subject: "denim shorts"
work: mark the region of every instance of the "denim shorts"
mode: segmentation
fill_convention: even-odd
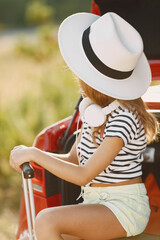
[[[136,184],[126,185],[110,187],[82,187],[82,194],[83,200],[82,204],[100,204],[104,205],[110,209],[115,215],[127,233],[127,237],[134,236],[143,232],[146,227],[149,220],[150,212],[149,202],[148,197],[146,194],[146,189],[144,183],[138,183]]]

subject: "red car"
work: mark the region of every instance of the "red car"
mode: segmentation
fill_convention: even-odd
[[[80,202],[80,200],[76,201],[76,199],[79,195],[80,191],[80,187],[64,181],[60,179],[36,164],[32,164],[34,171],[34,177],[32,180],[36,214],[42,209],[50,207],[76,203]],[[148,146],[144,155],[145,159],[143,166],[143,173],[144,171],[143,179],[147,188],[150,201],[151,210],[151,214],[149,222],[145,232],[160,235],[160,179],[158,170],[160,169],[160,142],[158,142]],[[70,149],[76,138],[77,125],[79,113],[78,110],[78,106],[81,99],[80,97],[75,108],[73,116],[67,118],[43,130],[35,139],[34,146],[45,151],[60,153],[67,153]],[[157,38],[160,39],[160,26],[152,28],[150,25],[149,29],[152,30],[158,31],[159,35],[157,37],[153,35],[153,31],[147,38],[146,43],[147,46],[149,39],[151,42],[153,37],[154,41],[153,47],[149,46],[147,54],[151,68],[153,85],[144,96],[144,99],[147,104],[149,109],[153,112],[160,121],[160,51],[159,44],[160,40],[158,42],[158,48],[156,49],[156,45]],[[97,1],[92,1],[92,12],[98,14],[102,14],[106,11],[116,11],[116,8],[121,3],[132,2],[130,1],[122,0],[117,1],[117,5],[112,8],[112,2],[116,2],[112,0],[101,0]],[[23,191],[22,192],[18,229],[16,239],[20,239],[24,232],[28,230],[27,223],[26,214]],[[157,3],[157,9],[154,11],[159,11],[154,23],[152,19],[152,24],[160,25],[160,20],[156,22],[159,17],[160,7],[160,0],[147,1],[149,0],[138,1],[143,3],[143,7],[150,2],[151,7],[154,8],[153,3]],[[122,11],[123,15],[128,14],[127,8],[124,10],[122,6],[119,11]],[[139,2],[137,1],[131,1],[133,2]],[[80,129],[81,122],[79,126]],[[154,18],[153,14],[152,18]]]

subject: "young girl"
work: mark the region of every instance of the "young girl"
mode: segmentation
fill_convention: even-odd
[[[147,89],[150,83],[151,78],[150,69],[146,58],[143,52],[143,45],[142,40],[138,32],[127,22],[115,13],[107,13],[100,17],[93,14],[85,13],[80,13],[71,16],[64,21],[61,26],[59,32],[59,44],[61,52],[68,65],[74,73],[78,76],[80,85],[84,98],[80,105],[80,113],[83,124],[81,132],[76,142],[73,146],[69,154],[63,155],[53,154],[45,152],[33,147],[19,146],[13,149],[10,156],[10,165],[17,170],[21,171],[20,166],[25,162],[33,161],[59,177],[75,184],[82,186],[82,191],[83,203],[77,205],[63,206],[45,209],[38,214],[36,218],[36,235],[38,240],[44,240],[49,239],[62,240],[104,240],[136,235],[144,231],[149,219],[150,211],[146,190],[141,178],[142,174],[143,151],[145,150],[146,144],[156,139],[158,128],[158,124],[155,118],[147,112],[141,97]]]

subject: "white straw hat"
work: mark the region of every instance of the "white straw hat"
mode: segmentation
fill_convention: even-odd
[[[58,38],[60,50],[63,57],[70,69],[83,81],[93,88],[102,93],[118,99],[124,99],[126,100],[139,98],[141,96],[146,92],[151,80],[151,71],[146,57],[143,52],[143,42],[139,33],[128,23],[124,19],[112,12],[108,12],[101,17],[90,13],[79,13],[72,15],[63,21],[59,29]]]

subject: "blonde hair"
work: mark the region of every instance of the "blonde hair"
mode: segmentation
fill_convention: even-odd
[[[157,141],[158,139],[159,129],[159,125],[158,121],[153,114],[149,113],[147,109],[146,105],[141,98],[137,98],[139,99],[131,100],[123,100],[117,99],[120,103],[122,105],[129,110],[133,112],[133,108],[135,109],[135,113],[138,112],[137,116],[140,122],[143,126],[145,131],[147,141],[147,145],[153,141]],[[104,107],[111,103],[111,102],[115,100],[116,99],[106,95],[99,92],[88,85],[81,80],[79,80],[80,88],[83,94],[90,98],[92,101],[102,107]],[[95,135],[105,127],[106,121],[102,126],[93,129],[92,133],[93,139],[94,143],[95,141]],[[107,118],[106,122],[108,120],[109,119]]]

